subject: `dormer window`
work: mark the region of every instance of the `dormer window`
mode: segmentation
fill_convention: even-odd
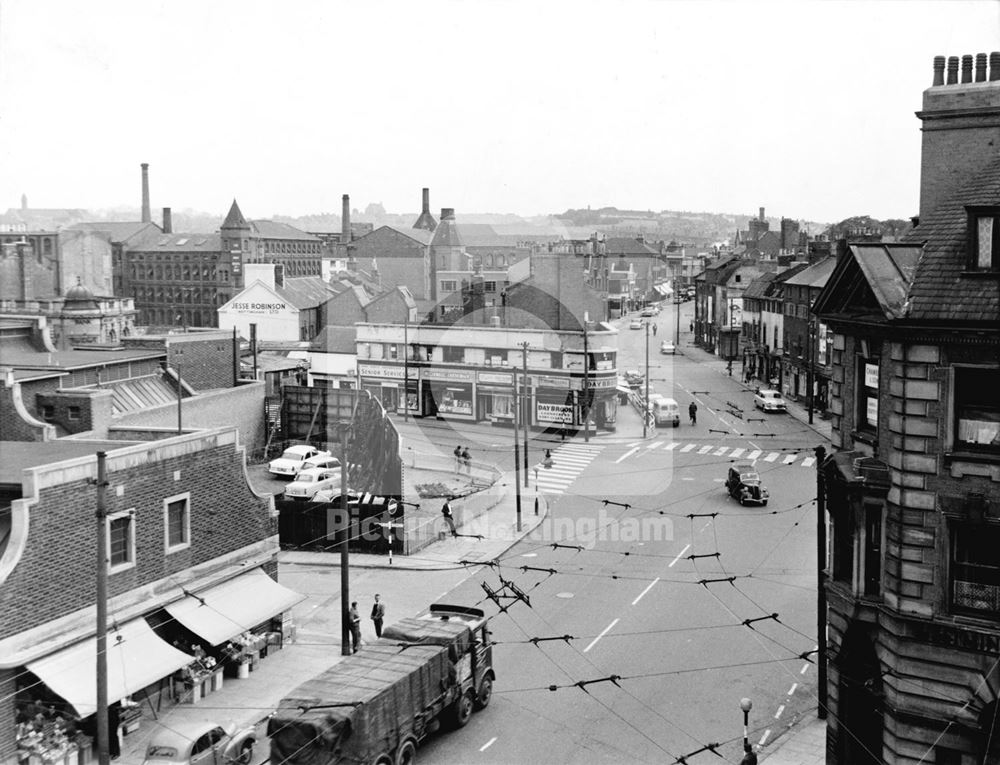
[[[969,266],[971,270],[980,271],[1000,271],[1000,207],[979,208],[975,207],[967,208],[969,219]]]

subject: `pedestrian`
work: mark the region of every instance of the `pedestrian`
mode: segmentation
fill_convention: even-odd
[[[385,614],[385,605],[380,600],[380,595],[375,593],[373,608],[372,606],[371,618],[374,623],[375,632],[377,637],[381,637],[382,633],[382,627]]]
[[[696,402],[692,401],[689,406],[689,415],[692,426],[696,424],[697,414],[697,407]]]
[[[359,650],[361,642],[360,615],[358,609],[358,605],[355,600],[351,605],[348,614],[348,619],[352,645],[352,652],[355,653]]]
[[[455,471],[458,475],[460,472],[462,461],[462,447],[459,445],[457,445],[453,453],[455,458]]]
[[[458,536],[449,502],[446,498],[442,507],[441,512],[450,530],[453,537],[457,537]]]
[[[658,325],[654,324],[653,325],[653,332],[654,336],[656,336],[658,329]]]
[[[467,447],[462,449],[461,459],[465,466],[467,475],[471,475],[471,455]]]
[[[689,325],[689,332],[693,333],[694,331],[694,323],[692,320]]]

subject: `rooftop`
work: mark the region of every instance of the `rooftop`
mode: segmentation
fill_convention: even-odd
[[[40,442],[14,441],[0,441],[0,485],[21,485],[25,469],[52,464],[89,455],[95,455],[99,451],[109,452],[142,442],[138,441],[57,439],[52,441]]]

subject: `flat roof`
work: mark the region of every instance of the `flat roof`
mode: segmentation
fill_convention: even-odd
[[[0,484],[8,484],[21,485],[24,469],[44,466],[89,455],[95,455],[99,451],[109,452],[143,442],[139,441],[107,440],[84,440],[58,439],[53,441],[43,442],[11,441],[0,441]]]
[[[142,359],[162,357],[166,355],[165,349],[132,348],[110,351],[94,351],[72,350],[51,352],[27,351],[16,348],[3,348],[3,365],[23,369],[51,370],[55,371],[88,367],[117,362],[123,362]]]

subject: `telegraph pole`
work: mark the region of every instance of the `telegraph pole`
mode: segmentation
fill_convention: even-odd
[[[516,529],[519,533],[522,527],[521,516],[520,458],[518,433],[520,400],[518,396],[517,383],[517,371],[515,366],[513,370],[513,403],[514,425],[514,450],[516,509]]]
[[[584,434],[585,442],[589,444],[589,406],[590,402],[589,393],[589,359],[588,336],[588,315],[585,310],[583,321],[584,375],[583,398],[583,403],[581,407],[581,413],[584,419]]]
[[[679,336],[680,334],[680,310],[681,304],[678,281],[675,277],[674,284],[674,298],[676,309],[675,343],[675,353],[680,344]]]
[[[528,450],[528,421],[530,414],[530,398],[528,394],[528,378],[527,357],[528,341],[520,343],[522,350],[524,389],[524,395],[522,399],[523,408],[522,417],[523,441],[523,462],[524,484],[525,489],[529,487]]]
[[[107,598],[108,576],[107,514],[105,501],[106,477],[106,453],[100,450],[97,454],[97,571],[96,594],[96,730],[98,761],[100,765],[110,765],[109,743],[109,726],[107,672]]]
[[[177,372],[177,433],[178,435],[182,433],[182,399],[183,395],[182,390],[182,376],[180,363],[175,363],[175,367]]]
[[[408,422],[408,352],[408,314],[404,318],[404,338],[403,349],[404,371],[404,388],[403,395],[404,417],[404,422]]]
[[[645,398],[643,416],[643,438],[647,437],[647,428],[649,417],[649,333],[649,321],[644,322],[645,332]]]
[[[342,610],[342,656],[352,655],[350,629],[349,560],[350,514],[348,500],[347,440],[349,431],[349,424],[342,423],[339,428],[340,440],[341,481],[340,501],[341,511],[340,517],[343,534],[340,545],[341,600]]]
[[[813,425],[814,399],[813,393],[814,383],[814,355],[813,320],[811,316],[807,320],[807,340],[808,346],[806,350],[807,368],[807,379],[808,423]]]
[[[817,609],[817,617],[818,719],[827,719],[827,686],[826,615],[827,607],[825,587],[825,572],[827,551],[826,532],[826,500],[823,464],[826,454],[824,446],[815,447],[817,475],[816,479],[817,493],[817,582],[818,586]]]

